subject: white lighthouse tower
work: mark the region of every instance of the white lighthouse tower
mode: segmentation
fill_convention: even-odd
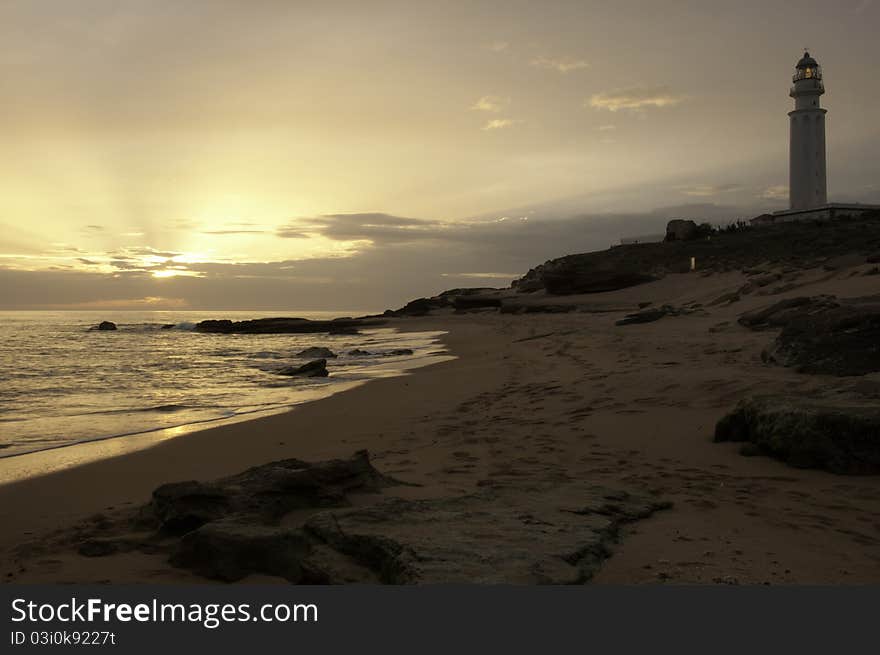
[[[759,216],[750,221],[757,226],[773,223],[803,220],[832,220],[845,217],[854,217],[869,213],[880,212],[880,205],[856,203],[829,203],[827,199],[826,172],[825,110],[820,105],[820,98],[825,92],[821,67],[807,51],[797,63],[790,94],[795,101],[795,108],[790,113],[790,156],[789,171],[790,209]]]
[[[790,94],[795,100],[795,109],[789,113],[790,119],[790,210],[806,210],[827,205],[826,174],[825,118],[826,110],[820,107],[820,96],[825,93],[821,68],[808,51],[797,63]]]

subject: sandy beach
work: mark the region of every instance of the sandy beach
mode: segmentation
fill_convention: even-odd
[[[593,583],[857,584],[880,583],[880,478],[795,468],[765,456],[744,457],[736,444],[713,443],[714,426],[740,399],[751,394],[803,394],[879,386],[878,374],[849,378],[804,374],[762,362],[761,353],[774,336],[736,324],[740,314],[790,296],[830,294],[854,296],[876,293],[877,277],[854,275],[854,267],[804,269],[795,288],[771,296],[755,294],[723,306],[709,303],[748,281],[744,272],[671,274],[657,281],[607,293],[566,296],[562,302],[579,304],[579,312],[508,315],[492,311],[394,318],[390,324],[409,331],[440,330],[453,359],[422,368],[402,377],[377,380],[286,413],[186,434],[143,450],[0,487],[1,575],[14,582],[143,582],[204,581],[190,571],[171,566],[162,550],[134,549],[101,557],[84,557],[75,550],[79,540],[101,525],[133,513],[161,483],[183,480],[212,480],[284,457],[315,461],[346,457],[366,448],[377,471],[411,484],[351,496],[355,508],[389,498],[434,499],[470,494],[492,484],[544,489],[586,483],[651,495],[672,505],[622,527],[612,551],[592,578]],[[698,311],[644,324],[617,326],[616,321],[645,303],[698,306]],[[281,580],[253,574],[245,581]]]

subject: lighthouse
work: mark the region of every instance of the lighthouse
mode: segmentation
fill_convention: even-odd
[[[827,202],[826,171],[825,109],[820,106],[820,98],[825,92],[821,67],[807,51],[797,63],[790,92],[795,104],[794,108],[790,113],[790,145],[789,178],[790,209],[763,214],[750,220],[753,226],[800,220],[831,220],[847,217],[855,217],[868,213],[880,212],[880,205],[853,203]]]
[[[820,107],[820,97],[825,93],[821,68],[815,59],[807,51],[797,63],[790,94],[795,102],[795,109],[789,113],[790,121],[790,210],[807,210],[827,205],[826,174],[825,118],[826,110]]]

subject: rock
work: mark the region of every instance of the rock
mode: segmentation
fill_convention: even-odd
[[[665,241],[686,241],[695,239],[700,236],[700,232],[696,223],[692,220],[675,219],[668,222],[666,229],[666,234]]]
[[[355,349],[348,351],[347,355],[354,357],[361,357],[370,356],[373,354],[368,351],[360,349]]]
[[[275,372],[279,375],[302,377],[327,377],[329,373],[326,366],[326,359],[321,358],[307,363],[300,366],[291,366],[285,367]]]
[[[360,330],[354,326],[331,326],[327,334],[334,335],[357,335],[361,334]]]
[[[424,316],[434,310],[445,308],[451,306],[450,298],[441,296],[432,298],[421,298],[410,301],[403,307],[397,310],[389,310],[391,315],[400,316],[400,315],[409,316]]]
[[[297,353],[295,356],[313,359],[318,358],[336,358],[339,356],[327,347],[309,347]]]
[[[366,319],[349,318],[329,320],[310,320],[302,318],[265,318],[244,321],[218,320],[207,320],[199,322],[195,327],[195,331],[210,333],[225,333],[270,334],[293,333],[336,333],[349,328],[373,327],[386,324],[384,320],[374,318]]]
[[[232,583],[252,574],[263,574],[281,577],[293,583],[299,582],[302,576],[301,563],[308,551],[307,541],[299,530],[242,523],[230,520],[212,522],[186,534],[181,540],[170,559],[171,565],[189,569],[201,576]]]
[[[716,423],[715,442],[731,441],[751,443],[765,453],[780,459],[795,467],[824,469],[836,473],[851,474],[880,473],[880,407],[875,403],[855,398],[835,401],[798,396],[762,396],[742,400],[734,410]]]
[[[175,324],[163,324],[160,329],[164,330],[168,330],[172,329],[177,325]]]
[[[567,313],[577,311],[578,306],[574,304],[542,304],[529,302],[525,303],[521,303],[505,301],[500,308],[500,313],[505,314],[561,313]]]
[[[740,294],[736,292],[731,292],[720,296],[707,304],[710,306],[715,306],[723,304],[727,305],[741,300]]]
[[[620,271],[577,271],[559,270],[546,273],[543,279],[544,287],[549,294],[558,295],[564,295],[607,292],[642,284],[655,280],[654,276],[638,272]]]
[[[643,518],[668,505],[655,499],[597,487],[570,485],[531,494],[492,490],[465,496],[426,500],[409,500],[393,498],[376,505],[317,514],[307,521],[303,530],[317,541],[348,557],[352,563],[373,572],[383,584],[465,583],[470,584],[579,584],[589,580],[616,543],[621,525]],[[350,565],[338,570],[337,564],[325,558],[311,567],[319,570],[325,581],[340,582],[355,569]]]
[[[407,348],[400,348],[398,349],[394,349],[385,353],[387,357],[388,356],[403,356],[414,355],[414,350]]]
[[[765,361],[794,368],[799,372],[841,376],[862,375],[880,371],[880,296],[841,299],[825,296],[784,300],[766,309],[744,314],[739,322],[755,329],[767,327],[783,327],[772,347],[766,351]]]
[[[210,482],[189,481],[164,484],[154,490],[150,504],[142,509],[142,521],[153,524],[162,534],[181,535],[213,521],[232,516],[248,517],[257,522],[273,522],[291,510],[312,507],[343,506],[347,504],[346,495],[350,491],[371,492],[400,483],[392,478],[381,474],[371,465],[367,451],[359,451],[350,458],[311,463],[295,459],[282,460],[251,468],[239,474]]]
[[[622,319],[616,321],[615,325],[622,326],[633,324],[647,323],[656,321],[666,316],[670,313],[665,306],[661,308],[648,309],[635,313],[626,316]]]
[[[473,295],[464,295],[462,296],[454,296],[452,302],[453,306],[457,312],[464,312],[482,309],[493,308],[500,308],[502,304],[501,298],[496,297]]]
[[[800,297],[785,299],[767,307],[761,308],[742,314],[738,321],[741,325],[756,330],[784,327],[794,319],[825,311],[825,310],[840,307],[834,296],[817,296],[813,297]]]
[[[82,542],[77,549],[79,554],[85,557],[101,557],[110,555],[116,553],[119,549],[119,545],[113,539],[89,538]]]
[[[113,331],[118,329],[116,324],[110,321],[102,321],[95,329],[99,331]]]
[[[157,521],[161,532],[169,534],[183,534],[204,524],[222,517],[230,512],[233,506],[229,493],[222,487],[214,484],[195,481],[186,481],[164,484],[154,490],[148,512]]]

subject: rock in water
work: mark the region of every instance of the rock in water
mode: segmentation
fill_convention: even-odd
[[[715,441],[749,442],[765,453],[780,459],[793,466],[803,468],[818,468],[845,474],[880,473],[880,407],[873,403],[852,399],[844,402],[800,397],[767,396],[750,398],[740,402],[734,410],[719,421],[715,430]]]
[[[322,358],[326,359],[339,357],[338,355],[328,348],[324,347],[309,347],[297,353],[295,356],[314,359],[315,358]]]
[[[110,321],[102,321],[95,329],[102,331],[113,331],[118,329],[116,324]]]
[[[280,375],[306,377],[327,377],[329,373],[326,367],[326,359],[323,358],[312,361],[300,366],[290,366],[279,369],[276,373]]]

